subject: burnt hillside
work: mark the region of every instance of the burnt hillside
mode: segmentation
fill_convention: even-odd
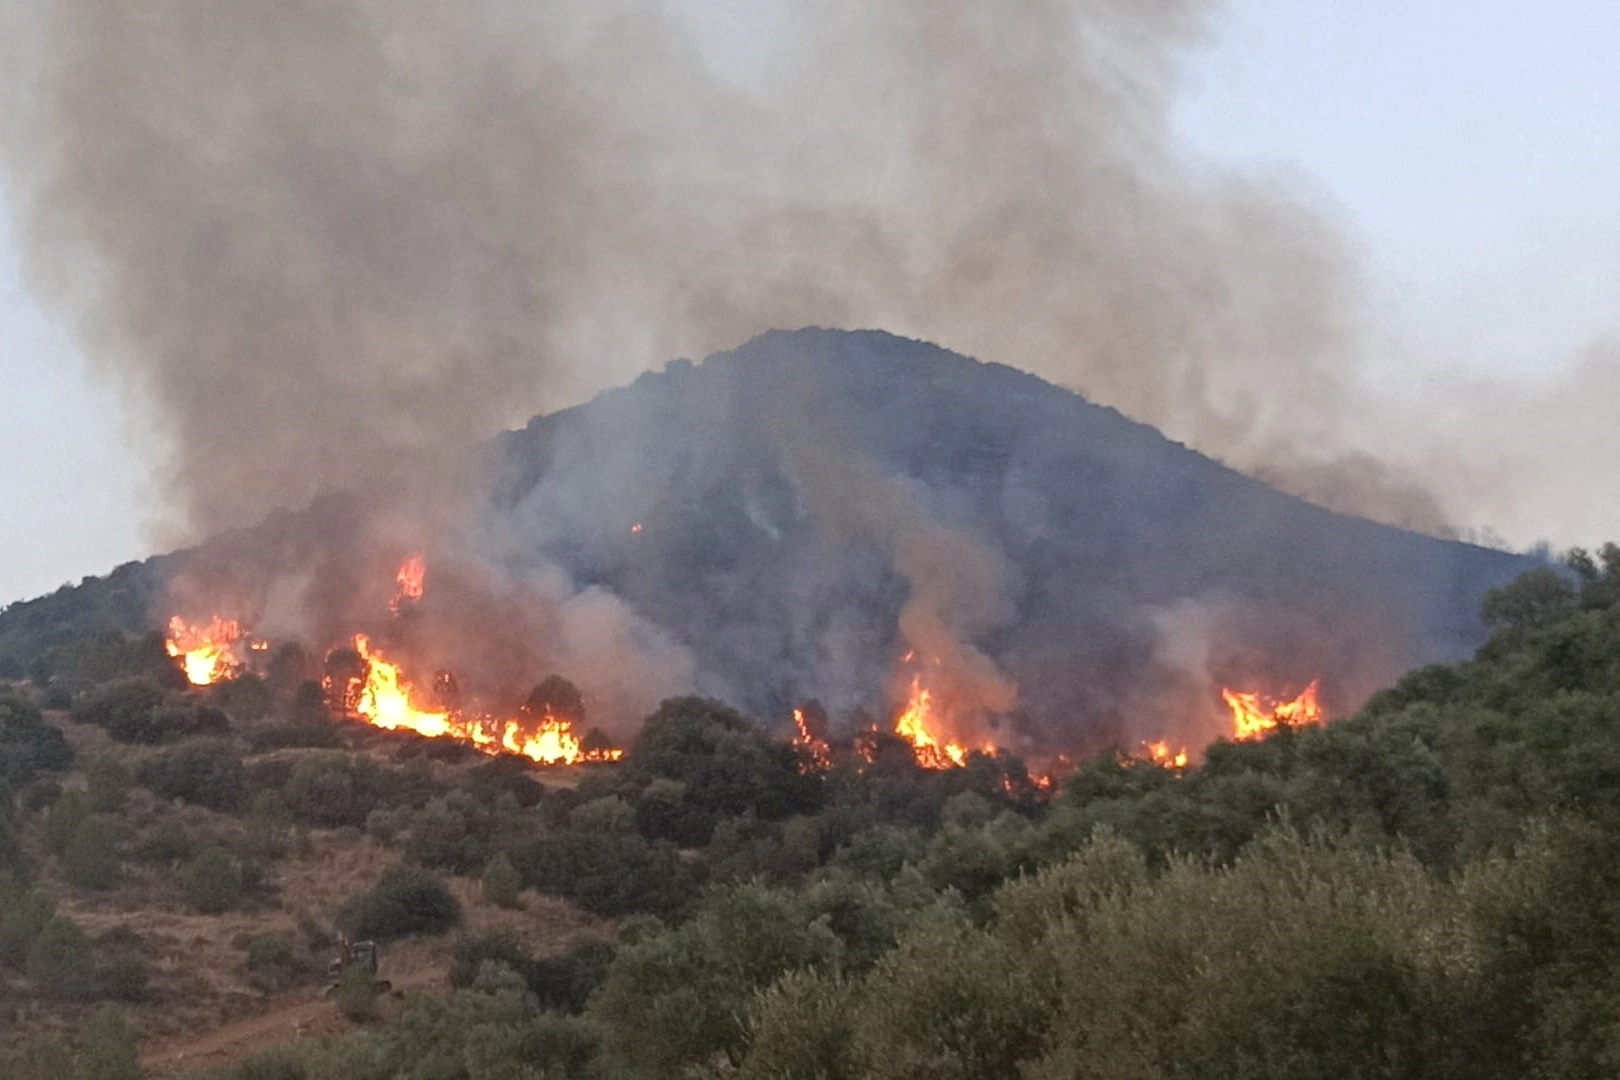
[[[645,684],[635,707],[666,692],[703,691],[769,720],[814,697],[838,720],[892,706],[909,651],[936,682],[941,704],[994,728],[979,735],[1009,749],[1080,749],[1150,735],[1208,739],[1220,712],[1219,685],[1290,693],[1320,675],[1327,707],[1337,715],[1411,666],[1468,655],[1484,638],[1475,612],[1482,593],[1535,565],[1530,559],[1347,518],[1278,492],[1075,394],[1014,370],[880,332],[773,332],[697,364],[681,360],[584,405],[537,418],[488,446],[489,498],[429,555],[430,566],[476,565],[481,597],[510,584],[510,603],[456,603],[454,632],[502,643],[529,633],[515,685],[560,668],[591,693],[618,682]],[[351,557],[369,528],[365,509],[334,495],[303,511],[0,612],[0,658],[16,673],[50,647],[90,632],[159,627],[175,605],[167,581],[208,581],[209,603],[274,634],[263,613],[288,607],[331,608],[332,618],[303,620],[312,652],[344,639],[362,580],[392,587],[392,564]],[[656,678],[632,669],[654,656]]]

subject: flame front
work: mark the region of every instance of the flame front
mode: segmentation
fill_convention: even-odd
[[[214,616],[208,624],[201,626],[192,625],[177,615],[170,619],[165,645],[166,650],[171,657],[181,658],[186,677],[191,684],[201,686],[213,684],[228,676],[239,664],[233,647],[243,636],[238,622]]]
[[[793,712],[793,719],[797,730],[791,744],[802,753],[801,773],[809,774],[828,771],[833,765],[831,749],[827,742],[812,732],[803,709],[795,708]]]
[[[1321,723],[1325,717],[1318,701],[1320,679],[1314,679],[1296,698],[1279,702],[1263,700],[1259,692],[1242,692],[1223,687],[1221,693],[1231,713],[1232,721],[1232,737],[1238,741],[1255,739],[1282,726],[1307,726]]]
[[[913,676],[907,705],[896,721],[895,733],[912,745],[917,762],[925,768],[942,769],[965,764],[968,749],[957,742],[942,741],[931,730],[939,722],[933,714],[931,693],[921,685],[921,676]]]
[[[355,712],[369,725],[387,730],[408,730],[429,738],[450,738],[470,745],[482,752],[493,755],[505,753],[520,755],[542,764],[571,764],[620,760],[624,751],[617,748],[586,748],[572,730],[571,722],[547,712],[537,725],[520,721],[422,709],[412,702],[412,687],[397,665],[379,653],[366,635],[355,635],[354,647],[366,664],[364,683],[356,697]]]

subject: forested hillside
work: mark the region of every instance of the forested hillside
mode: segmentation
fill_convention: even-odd
[[[1201,763],[1181,770],[1111,753],[1084,763],[1050,798],[1011,757],[976,755],[964,769],[922,770],[903,744],[825,769],[740,714],[701,698],[666,701],[622,761],[554,785],[547,775],[334,721],[308,689],[237,680],[202,694],[127,675],[66,700],[49,686],[14,686],[0,716],[0,770],[8,787],[0,833],[7,897],[0,911],[0,963],[10,1030],[0,1075],[28,1080],[137,1076],[134,1035],[158,1030],[188,992],[135,931],[84,932],[107,910],[176,910],[278,926],[301,859],[320,844],[370,845],[377,854],[327,924],[241,937],[241,971],[271,987],[318,987],[317,943],[339,928],[411,948],[444,948],[446,980],[392,999],[346,983],[329,1007],[352,1018],[353,1033],[293,1041],[211,1074],[229,1080],[564,1077],[1601,1077],[1620,1062],[1620,547],[1572,554],[1566,572],[1536,571],[1486,597],[1483,612],[1495,635],[1471,662],[1417,669],[1342,722],[1208,747]],[[557,903],[596,923],[582,936],[527,933]]]

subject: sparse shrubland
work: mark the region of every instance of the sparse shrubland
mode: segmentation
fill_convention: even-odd
[[[134,888],[194,918],[277,910],[278,873],[322,836],[377,853],[338,905],[236,942],[233,957],[247,984],[269,994],[316,982],[331,929],[390,942],[441,939],[446,990],[391,1006],[351,987],[342,1003],[367,1029],[329,1043],[303,1043],[210,1075],[226,1080],[425,1076],[852,1078],[991,1077],[1601,1077],[1620,1056],[1620,666],[1620,548],[1490,593],[1483,609],[1496,634],[1471,662],[1416,670],[1337,724],[1209,747],[1202,763],[1183,772],[1108,754],[1082,764],[1051,800],[1037,793],[1016,759],[975,757],[967,768],[933,774],[882,748],[872,767],[806,775],[793,751],[729,708],[697,698],[666,702],[618,767],[588,770],[557,786],[519,762],[449,759],[327,721],[318,740],[255,737],[291,723],[295,682],[272,692],[262,719],[229,712],[221,730],[139,740],[127,759],[74,751],[22,690],[0,701],[0,755],[12,793],[0,804],[0,984],[83,1020],[109,999],[139,1013],[155,991],[148,944],[82,928],[78,912]],[[551,896],[617,922],[617,943],[525,937],[529,909]],[[185,696],[120,682],[78,692],[75,716],[116,738],[107,702],[152,699],[151,716],[186,715]],[[71,1077],[83,1047],[37,1040],[5,1046],[0,1075]],[[121,1062],[116,1025],[104,1017],[97,1039]]]

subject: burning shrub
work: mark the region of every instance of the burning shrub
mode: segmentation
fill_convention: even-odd
[[[446,933],[458,923],[461,917],[460,906],[439,878],[420,868],[408,866],[398,866],[387,871],[374,889],[350,902],[339,919],[352,937],[384,941],[412,935],[434,935]]]

